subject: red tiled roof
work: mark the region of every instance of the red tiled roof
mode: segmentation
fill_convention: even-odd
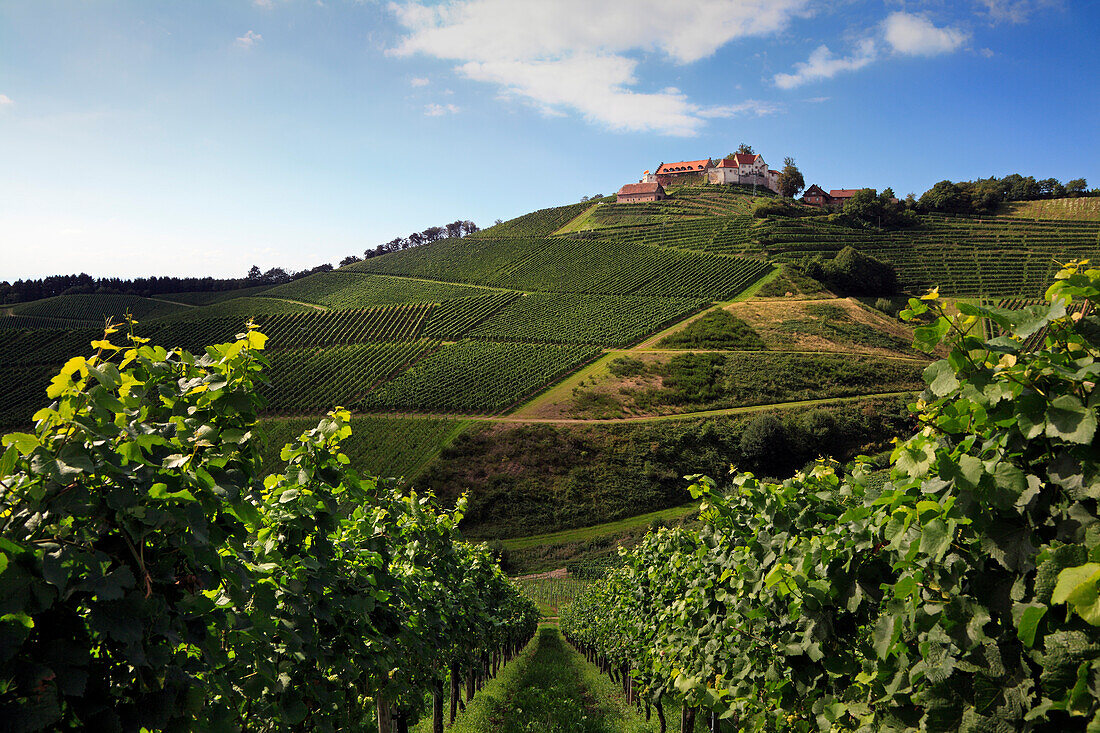
[[[756,163],[757,159],[761,158],[761,156],[757,154],[750,154],[738,153],[734,155],[734,161],[739,165],[752,165]]]
[[[641,182],[643,183],[624,184],[618,192],[618,195],[645,194],[655,193],[662,189],[660,183],[656,182]]]
[[[679,173],[700,172],[710,167],[710,158],[693,161],[685,161],[663,164],[656,170],[656,174],[666,174]]]
[[[833,198],[848,198],[854,196],[860,189],[838,189],[829,191],[829,196]]]

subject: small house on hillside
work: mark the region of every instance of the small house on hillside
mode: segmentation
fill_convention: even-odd
[[[815,184],[805,190],[802,199],[804,203],[815,206],[832,207],[840,208],[857,193],[862,189],[835,189],[825,192],[819,185]]]
[[[862,189],[835,189],[829,191],[830,204],[842,206],[844,204]]]
[[[823,207],[828,205],[829,194],[818,185],[814,184],[805,190],[802,199],[803,202],[809,205]]]
[[[706,182],[708,173],[713,166],[712,162],[709,158],[692,161],[683,161],[669,164],[663,163],[658,167],[654,175],[656,182],[665,185],[678,181],[693,180],[701,179],[702,182]]]
[[[623,185],[617,193],[617,203],[631,203],[663,200],[668,198],[667,194],[662,186],[659,182],[643,182]]]

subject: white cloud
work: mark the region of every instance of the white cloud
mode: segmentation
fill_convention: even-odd
[[[1026,22],[1031,14],[1043,8],[1055,7],[1060,4],[1059,0],[977,0],[979,5],[983,6],[992,22],[1004,22],[1021,23]]]
[[[882,27],[886,41],[896,53],[907,55],[932,56],[953,52],[967,40],[968,34],[956,28],[945,27],[939,28],[928,20],[920,16],[900,11],[890,14],[885,20]]]
[[[0,107],[9,106],[14,104],[13,100],[5,94],[0,94]]]
[[[422,87],[426,86],[430,83],[429,79],[421,77],[411,78],[410,85],[413,87]]]
[[[453,104],[440,105],[440,104],[431,103],[425,106],[425,115],[431,117],[442,116],[448,114],[455,114],[459,112],[460,108]]]
[[[813,81],[829,79],[842,72],[858,70],[870,64],[877,56],[876,43],[871,39],[865,39],[858,44],[854,53],[847,57],[835,57],[826,45],[821,45],[812,52],[806,62],[796,63],[794,72],[789,74],[781,73],[774,76],[774,84],[783,89],[791,89]]]
[[[253,0],[253,6],[268,10],[273,9],[273,0]]]
[[[706,118],[728,118],[744,116],[761,117],[777,113],[784,109],[783,105],[772,102],[757,100],[748,100],[737,104],[718,106],[703,108],[698,111],[699,115]]]
[[[794,16],[805,14],[810,0],[696,0],[690,4],[653,0],[636,0],[630,3],[593,3],[588,0],[455,0],[431,7],[414,0],[389,7],[409,33],[390,53],[403,56],[421,53],[456,62],[458,72],[469,78],[499,86],[506,95],[523,99],[549,114],[560,114],[564,108],[578,112],[590,121],[618,130],[643,131],[692,136],[704,125],[703,114],[718,115],[714,110],[692,102],[681,91],[638,92],[637,59],[626,54],[656,50],[675,63],[686,64],[705,58],[733,39],[773,34],[785,28]]]
[[[249,30],[242,36],[235,38],[235,45],[240,48],[246,49],[250,49],[258,42],[262,40],[262,35],[251,30]]]
[[[783,89],[792,89],[811,82],[830,79],[843,72],[859,70],[880,58],[883,43],[896,54],[920,56],[932,56],[956,51],[970,36],[960,29],[949,27],[938,27],[924,17],[900,11],[891,14],[879,24],[877,30],[858,42],[851,55],[844,57],[835,56],[826,45],[822,44],[813,51],[805,62],[796,63],[793,73],[778,73],[773,78],[774,84]]]

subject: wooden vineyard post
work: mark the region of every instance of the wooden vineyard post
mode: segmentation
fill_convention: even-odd
[[[660,695],[655,702],[655,708],[657,713],[659,724],[659,733],[667,733],[667,727],[662,700]]]
[[[444,701],[443,700],[444,692],[442,680],[437,678],[433,683],[432,691],[433,699],[433,705],[432,728],[433,733],[443,733],[444,729],[443,714]]]
[[[476,685],[477,669],[475,665],[471,663],[466,679],[466,702],[469,703],[476,691]]]
[[[389,703],[382,698],[380,694],[376,697],[376,706],[377,722],[380,733],[392,733],[393,725]]]
[[[695,724],[696,710],[686,705],[682,706],[681,729],[681,733],[693,733]]]
[[[450,724],[454,723],[456,717],[460,694],[460,665],[456,662],[452,662],[450,666],[450,709],[449,720]]]

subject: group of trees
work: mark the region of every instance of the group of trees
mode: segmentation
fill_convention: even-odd
[[[447,238],[453,238],[466,236],[481,230],[472,220],[457,220],[442,226],[431,226],[420,232],[414,232],[405,237],[397,237],[387,242],[368,249],[364,251],[364,258],[368,259],[388,253],[399,251]],[[340,262],[341,267],[364,259],[351,254]]]
[[[948,180],[940,181],[922,195],[915,203],[917,210],[956,213],[993,213],[1002,202],[1035,200],[1053,198],[1088,196],[1100,196],[1100,189],[1088,190],[1086,178],[1073,179],[1064,184],[1053,178],[1038,180],[1030,176],[1025,177],[1019,174],[1012,174],[999,179],[995,177],[970,181],[953,182]]]
[[[898,286],[896,272],[890,264],[862,252],[850,246],[846,246],[833,257],[828,260],[820,256],[806,257],[799,263],[800,269],[811,277],[826,285],[835,292],[845,295],[892,295],[897,293]]]
[[[279,266],[262,272],[259,267],[254,265],[249,271],[239,287],[246,287],[260,285],[275,285],[282,284],[320,272],[328,272],[334,269],[330,263],[323,263],[312,268],[289,272]]]
[[[699,527],[663,528],[623,555],[624,563],[560,613],[564,634],[648,707],[672,698],[683,705],[682,731],[693,731],[696,715],[710,714],[710,730],[830,731],[1092,731],[1100,726],[1100,559],[1096,377],[1100,355],[1100,317],[1072,314],[1071,300],[1095,308],[1100,301],[1100,272],[1073,263],[1060,273],[1045,305],[1015,311],[959,304],[951,316],[933,293],[912,301],[904,316],[917,322],[916,343],[924,349],[946,344],[950,355],[926,368],[927,389],[915,406],[920,427],[908,440],[897,440],[887,477],[859,461],[846,473],[827,459],[779,484],[736,471],[726,492],[706,477],[693,476],[692,494],[703,499]],[[1006,335],[984,342],[983,318]],[[1024,343],[1041,331],[1044,345],[1031,351]]]
[[[145,344],[131,335],[132,347],[122,350],[103,337],[91,358],[73,357],[49,385],[50,406],[37,412],[34,432],[5,435],[0,461],[0,719],[4,730],[356,730],[407,731],[431,697],[433,730],[442,732],[448,679],[451,717],[462,703],[459,687],[465,682],[466,700],[532,637],[539,612],[505,577],[485,546],[464,543],[456,530],[466,503],[444,512],[430,497],[402,491],[393,483],[357,476],[339,444],[351,434],[349,413],[338,409],[282,448],[280,466],[260,466],[256,419],[257,387],[263,380],[265,336],[252,329],[231,343],[208,347],[202,358]]]
[[[843,206],[841,220],[847,224],[859,227],[891,228],[909,226],[913,226],[919,223],[918,217],[907,207],[906,203],[898,200],[892,188],[886,188],[879,194],[874,188],[865,188],[857,191]]]

